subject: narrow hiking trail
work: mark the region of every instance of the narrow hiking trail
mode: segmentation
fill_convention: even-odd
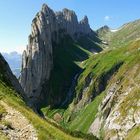
[[[25,119],[25,116],[21,113],[12,107],[8,106],[5,102],[1,101],[0,102],[0,103],[5,109],[7,113],[2,119],[3,120],[9,123],[11,127],[7,127],[3,126],[0,124],[1,130],[10,140],[38,140],[36,131],[32,125],[26,117]]]

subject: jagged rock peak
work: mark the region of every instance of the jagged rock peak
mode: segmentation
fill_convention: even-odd
[[[48,5],[44,4],[43,5],[41,11],[37,13],[37,14],[33,20],[32,25],[32,36],[36,36],[38,33],[43,34],[45,33],[42,33],[45,28],[47,28],[47,30],[51,30],[50,31],[51,33],[56,32],[58,32],[60,30],[64,30],[66,34],[69,34],[73,39],[75,36],[75,34],[90,34],[92,30],[91,29],[89,25],[87,16],[85,16],[79,23],[76,13],[72,10],[68,10],[70,9],[65,8],[61,11],[57,12],[54,12]],[[57,40],[58,40],[58,36],[54,39]],[[49,24],[50,28],[50,29],[48,27]]]
[[[89,34],[91,31],[90,26],[88,21],[88,17],[87,16],[83,16],[85,17],[79,22],[80,27],[79,25],[79,32],[86,33],[84,34]]]
[[[28,97],[29,98],[34,102],[39,99],[42,98],[44,93],[42,93],[42,85],[46,82],[47,84],[50,78],[51,72],[53,69],[53,43],[59,43],[59,42],[66,34],[70,36],[74,39],[76,39],[80,35],[87,35],[91,33],[92,31],[88,23],[88,18],[86,17],[80,22],[79,23],[76,15],[74,11],[67,9],[66,8],[59,12],[55,12],[45,4],[43,4],[41,11],[37,13],[35,17],[32,22],[31,30],[31,34],[29,36],[27,48],[22,57],[22,69],[21,73],[20,82],[24,90]],[[49,93],[45,93],[46,95]]]
[[[62,11],[64,18],[68,21],[74,21],[74,19],[77,23],[78,22],[77,17],[74,11],[72,10],[70,10],[66,8],[65,7]]]
[[[105,24],[102,28],[106,29],[110,29],[110,27],[106,25]]]
[[[106,37],[109,32],[111,32],[111,29],[106,25],[100,28],[96,31],[99,37],[103,40],[103,45],[105,42],[105,45],[109,44],[106,42],[109,42],[108,37]]]
[[[106,25],[103,26],[97,30],[97,32],[102,31],[110,31],[110,27],[109,27]]]
[[[49,9],[50,9],[48,5],[44,3],[42,6],[42,11]]]
[[[80,22],[85,24],[89,24],[88,17],[85,15],[84,17]]]
[[[74,11],[66,8],[65,8],[61,11],[65,14],[69,13],[75,15],[76,15]]]
[[[50,13],[54,13],[54,12],[47,4],[43,4],[42,7],[41,12],[45,13],[43,14],[48,14],[49,16]]]

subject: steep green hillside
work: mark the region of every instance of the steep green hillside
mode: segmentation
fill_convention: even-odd
[[[137,21],[130,22],[126,24],[125,24],[119,28],[115,31],[113,31],[105,26],[101,28],[98,31],[97,29],[97,33],[99,36],[103,41],[107,41],[107,42],[109,45],[109,47],[120,47],[120,46],[129,44],[130,42],[135,40],[138,39],[139,39],[140,35],[140,20],[135,20]]]
[[[91,124],[95,118],[96,115],[98,111],[98,107],[102,100],[105,94],[103,92],[102,94],[97,96],[98,97],[95,97],[94,101],[93,101],[80,110],[79,112],[74,114],[74,116],[71,116],[71,122],[70,122],[68,127],[69,127],[70,130],[75,130],[80,131],[84,133],[87,133],[89,128]],[[67,116],[67,113],[66,114]]]
[[[118,47],[123,44],[125,45],[126,44],[130,43],[132,40],[139,39],[140,33],[140,20],[135,20],[137,21],[131,22],[122,26],[118,31],[113,33],[110,41],[111,41],[110,43],[111,47]]]
[[[16,93],[4,84],[5,83],[0,82],[0,103],[1,101],[5,103],[9,106],[15,109],[23,114],[23,116],[25,116],[33,126],[35,129],[37,133],[38,139],[41,140],[48,139],[53,140],[57,139],[64,140],[68,140],[87,139],[97,139],[92,136],[86,136],[81,133],[76,133],[78,132],[72,133],[70,131],[66,131],[59,126],[54,123],[49,121],[50,120],[45,120],[42,118],[41,118],[36,114],[29,108],[27,106]],[[0,109],[0,114],[3,115],[4,113],[3,109],[1,107]],[[0,130],[0,136],[2,136],[6,138],[6,137]],[[80,137],[81,138],[76,138],[76,137]],[[75,136],[70,136],[73,135]]]
[[[87,133],[98,112],[100,113],[98,109],[100,104],[110,88],[111,88],[113,84],[117,82],[121,82],[118,86],[118,87],[122,87],[123,85],[123,89],[129,89],[127,88],[131,86],[131,83],[138,91],[140,86],[136,86],[139,84],[140,80],[139,76],[140,74],[139,70],[135,71],[132,69],[140,68],[139,61],[140,63],[140,41],[134,41],[123,47],[123,43],[121,48],[111,49],[105,51],[88,59],[85,64],[85,69],[81,74],[78,79],[78,83],[75,89],[75,98],[73,102],[69,107],[65,113],[64,116],[65,120],[68,124],[68,127],[72,130],[76,130],[81,131],[85,133]],[[124,101],[124,103],[128,107],[128,111],[129,110],[131,106],[131,102],[135,102],[136,99],[139,100],[139,92],[132,92],[129,98],[129,95],[127,101]],[[134,127],[128,136],[128,137],[132,137],[137,133],[136,137],[140,136],[140,131],[138,131],[138,129]],[[125,105],[119,108],[122,108],[122,112],[123,114],[127,114],[125,109]],[[125,94],[123,90],[121,94]],[[105,114],[107,115],[107,111]],[[130,97],[133,96],[133,98]],[[135,75],[134,77],[132,76]]]
[[[25,119],[25,118],[29,121],[29,125],[32,125],[34,128],[36,132],[37,139],[42,140],[48,139],[53,140],[58,139],[62,140],[62,139],[66,140],[83,139],[81,138],[76,138],[70,135],[70,132],[66,132],[59,126],[53,124],[47,120],[45,120],[33,112],[23,101],[21,96],[16,92],[12,86],[10,81],[8,81],[8,78],[6,74],[5,73],[5,63],[7,66],[7,63],[5,61],[2,66],[1,64],[0,71],[0,124],[1,126],[2,124],[1,129],[4,124],[6,128],[7,126],[7,131],[9,131],[12,129],[14,130],[15,128],[14,123],[14,119],[9,122],[5,122],[5,116],[9,114],[13,111],[15,112],[13,115],[17,115],[16,114],[17,111],[17,114],[23,116],[23,118],[21,118],[18,120],[18,116],[16,116],[16,121],[19,121],[22,123],[22,119],[26,120]],[[0,137],[4,139],[7,139],[7,137],[5,134],[3,130],[4,128],[1,130],[0,128]],[[85,136],[81,134],[75,134],[77,133],[73,134],[73,135],[84,138]],[[7,109],[10,110],[11,112],[7,112]],[[31,132],[27,132],[27,134],[29,133]],[[20,131],[19,129],[18,132]],[[10,136],[9,134],[8,137]],[[14,116],[10,116],[12,117]]]
[[[126,93],[125,92],[133,85],[138,91],[133,91],[131,95],[127,95],[128,101],[127,106],[136,100],[136,98],[139,98],[139,88],[137,89],[139,82],[139,77],[136,78],[134,75],[140,75],[139,71],[134,71],[133,69],[139,69],[140,52],[139,29],[140,25],[140,21],[138,20],[127,24],[121,27],[119,31],[112,32],[108,29],[100,32],[100,36],[103,41],[107,40],[110,44],[103,44],[109,48],[99,53],[100,54],[93,55],[86,50],[93,50],[89,48],[92,46],[88,43],[89,38],[83,38],[78,42],[75,43],[76,46],[73,46],[70,41],[66,41],[66,45],[70,44],[74,48],[71,47],[74,51],[67,50],[67,48],[60,49],[56,61],[56,63],[58,59],[58,63],[63,62],[61,65],[60,80],[57,80],[62,82],[64,78],[63,68],[69,68],[66,70],[74,70],[73,73],[77,69],[78,72],[81,68],[82,70],[81,74],[78,76],[77,83],[75,87],[74,94],[71,98],[72,103],[66,108],[58,108],[54,109],[46,108],[42,108],[45,115],[61,124],[64,128],[68,128],[72,131],[80,131],[84,133],[90,132],[97,136],[104,137],[106,138],[111,137],[117,133],[112,130],[110,131],[102,129],[97,132],[92,125],[96,119],[100,118],[105,117],[104,122],[108,115],[112,113],[113,107],[117,105],[119,95],[112,95],[111,101],[109,100],[104,106],[104,101],[109,95],[109,91],[113,89],[113,85],[117,83],[116,89],[116,93],[121,93],[123,102],[127,102],[124,97]],[[139,137],[139,125],[138,127],[130,128],[131,130],[128,135],[128,140],[135,135],[135,137]],[[87,56],[90,58],[82,62],[82,59],[78,58],[75,52],[76,52],[82,56]],[[82,48],[83,53],[77,50],[80,43],[85,44]],[[74,58],[74,64],[70,67],[67,65],[71,64],[68,58]],[[123,112],[121,118],[125,113],[129,116],[123,106],[121,106]],[[61,51],[64,57],[65,55],[65,61],[63,58],[59,60],[60,56],[59,55]],[[121,132],[118,129],[119,135],[124,131],[129,132],[126,129]],[[99,120],[103,126],[106,126],[102,120]],[[133,79],[127,76],[132,74]],[[118,120],[120,127],[124,125],[119,122]],[[97,44],[102,42],[99,41],[93,44]],[[60,87],[60,82],[58,87],[56,93]],[[129,96],[133,96],[134,98],[129,98]],[[127,135],[122,134],[124,138]],[[71,75],[68,71],[66,72],[69,73],[68,77]],[[129,107],[128,110],[132,110]],[[55,74],[57,75],[58,70]],[[103,47],[105,46],[99,44]],[[56,48],[56,52],[58,51]],[[65,52],[69,51],[69,53]],[[75,68],[72,66],[76,66]],[[92,131],[92,127],[94,128]]]
[[[102,40],[102,44],[101,46],[105,48],[108,47],[120,47],[124,45],[128,45],[130,42],[140,38],[140,20],[135,20],[135,21],[127,23],[128,24],[125,24],[119,28],[115,30],[111,30],[108,26],[104,26],[97,30],[96,32],[101,40]]]

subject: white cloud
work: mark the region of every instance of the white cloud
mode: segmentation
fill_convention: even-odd
[[[22,54],[24,50],[26,49],[26,46],[22,45],[21,46],[16,46],[16,47],[14,46],[14,47],[9,46],[9,47],[0,47],[0,52],[6,52],[6,53],[9,53],[15,51],[19,53]],[[7,45],[8,46],[8,45]]]
[[[109,21],[111,18],[110,16],[105,16],[104,19],[105,21]]]
[[[15,48],[15,52],[16,50],[17,52],[22,54],[23,52],[26,48],[26,46],[22,46],[24,45],[20,46],[19,46]]]

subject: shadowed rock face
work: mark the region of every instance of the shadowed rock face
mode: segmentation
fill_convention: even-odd
[[[13,74],[8,64],[5,60],[3,56],[2,56],[0,52],[0,82],[2,80],[3,81],[9,86],[13,87],[17,92],[23,96],[24,96],[24,94],[22,88],[19,83],[17,79]]]
[[[22,61],[22,68],[20,80],[21,85],[23,88],[26,94],[32,101],[33,102],[35,102],[43,98],[41,93],[42,89],[42,85],[49,80],[53,66],[53,51],[54,44],[52,47],[52,42],[59,43],[59,40],[65,36],[65,35],[69,35],[74,39],[75,39],[80,35],[89,35],[92,31],[88,23],[88,19],[85,15],[85,17],[82,21],[78,22],[75,12],[64,8],[62,12],[53,12],[48,6],[44,4],[42,7],[41,11],[37,13],[36,17],[33,19],[32,24],[32,30],[30,36],[29,34],[29,38],[28,45],[26,51],[23,52]]]

